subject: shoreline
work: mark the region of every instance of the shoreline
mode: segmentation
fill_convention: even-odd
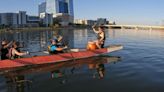
[[[29,31],[27,30],[33,31],[42,30],[40,31],[47,30],[52,30],[65,29],[82,29],[91,28],[91,26],[67,26],[65,27],[37,27],[25,28],[21,28],[7,29],[8,28],[4,29],[0,29],[0,34],[8,32],[12,32],[25,31]],[[132,28],[124,28],[124,29],[128,29],[141,30],[149,30],[151,29],[145,28],[140,28],[136,29]],[[108,28],[106,29],[121,29],[123,28],[117,27],[110,27]],[[164,29],[156,28],[152,28],[151,30],[164,30]]]
[[[65,28],[70,29],[81,29],[92,28],[89,26],[69,26],[65,27],[38,27],[24,28],[20,28],[6,29],[8,28],[4,29],[0,29],[0,35],[1,33],[12,32],[22,31],[26,31],[30,30],[34,31],[37,30],[35,31],[40,30],[52,30],[63,29],[67,29]]]

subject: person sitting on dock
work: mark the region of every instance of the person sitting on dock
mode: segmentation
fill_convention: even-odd
[[[96,30],[96,26],[94,24],[92,27],[94,32],[97,34],[97,40],[95,41],[98,48],[104,48],[105,39],[106,39],[105,35],[104,28],[103,26],[99,26],[98,29],[99,30]]]
[[[1,43],[1,60],[9,59],[8,56],[8,52],[9,48],[12,44],[13,42],[12,41],[8,43],[6,40],[3,40]]]
[[[68,48],[67,47],[67,46],[62,47],[58,47],[57,44],[57,40],[53,40],[55,39],[51,40],[51,44],[52,45],[48,46],[48,50],[50,54],[54,54],[63,53],[63,50]]]
[[[10,57],[9,55],[10,59],[14,59],[22,57],[20,56],[28,55],[29,54],[28,50],[27,52],[20,52],[19,47],[19,42],[15,42],[12,44],[12,48],[10,48],[9,53]]]

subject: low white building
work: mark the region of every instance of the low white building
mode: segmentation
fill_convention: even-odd
[[[75,19],[74,21],[74,25],[75,24],[88,25],[93,25],[97,22],[93,20],[80,19]]]
[[[115,21],[108,21],[108,24],[111,25],[115,25],[116,24]]]

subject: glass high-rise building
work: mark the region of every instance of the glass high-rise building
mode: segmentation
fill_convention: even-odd
[[[46,0],[46,12],[49,13],[53,13],[53,15],[55,15],[59,13],[63,13],[67,14],[71,16],[74,16],[73,9],[73,0]]]
[[[68,9],[69,15],[74,16],[74,11],[73,4],[73,0],[66,0],[67,4],[68,2],[68,6],[69,8]]]
[[[19,19],[18,18],[18,14],[16,13],[0,13],[0,15],[1,19],[0,17],[1,21],[0,25],[4,25],[2,24],[13,27],[17,27]]]
[[[59,1],[59,13],[68,13],[68,3],[61,1]]]
[[[18,21],[19,19],[18,23],[19,25],[23,25],[27,24],[27,22],[26,11],[19,11],[18,16]]]
[[[46,11],[46,2],[44,2],[40,4],[39,7],[39,15],[41,13],[45,13]]]
[[[46,0],[46,12],[49,13],[56,14],[57,12],[57,8],[56,10],[57,6],[57,2],[56,1],[58,0]]]
[[[39,14],[40,18],[45,18],[46,14],[52,14],[53,16],[53,18],[59,19],[61,24],[64,25],[68,24],[69,23],[73,23],[74,19],[74,15],[73,4],[73,0],[46,0],[46,2],[41,3],[39,6]]]

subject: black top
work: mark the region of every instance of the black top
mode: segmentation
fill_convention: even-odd
[[[9,59],[8,58],[7,56],[8,52],[8,48],[3,48],[2,46],[1,51],[1,60]]]

